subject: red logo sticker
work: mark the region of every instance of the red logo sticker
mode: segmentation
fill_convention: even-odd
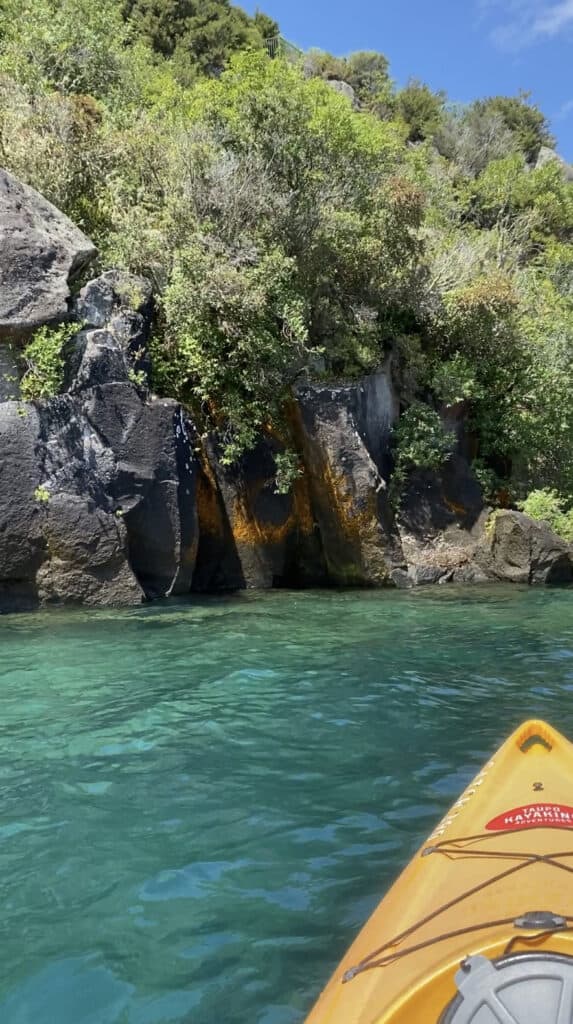
[[[485,828],[490,831],[506,831],[547,826],[556,827],[573,827],[573,807],[563,804],[541,803],[535,803],[514,808],[504,812],[489,821]]]

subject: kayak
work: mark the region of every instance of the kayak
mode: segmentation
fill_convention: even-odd
[[[545,722],[529,720],[513,733],[465,790],[388,892],[349,950],[308,1017],[307,1024],[573,1024],[573,745]]]

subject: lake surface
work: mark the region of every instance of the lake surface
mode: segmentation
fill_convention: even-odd
[[[298,1024],[372,907],[433,825],[500,741],[526,717],[541,715],[573,737],[573,591],[445,587],[411,592],[281,592],[119,612],[58,612],[0,618],[0,1020],[6,1024]]]

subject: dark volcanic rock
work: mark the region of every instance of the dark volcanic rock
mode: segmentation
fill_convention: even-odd
[[[4,170],[0,170],[0,336],[25,336],[42,324],[53,323],[67,319],[69,315],[70,282],[97,255],[93,244],[70,220],[36,191],[20,182]]]
[[[53,602],[103,606],[108,605],[128,605],[140,603],[144,595],[132,572],[127,559],[127,539],[125,526],[116,516],[95,506],[93,501],[72,494],[57,494],[47,500],[43,509],[43,531],[48,557],[39,570],[36,580],[40,602],[44,604]]]
[[[87,284],[81,291],[74,304],[74,313],[85,327],[78,334],[68,360],[66,375],[66,389],[75,393],[104,384],[131,382],[143,387],[149,383],[150,365],[148,344],[153,311],[153,302],[150,284],[144,278],[115,271],[110,271]]]
[[[17,399],[19,396],[19,383],[20,375],[15,346],[9,342],[0,340],[0,403],[3,402]]]
[[[454,526],[470,532],[484,511],[483,494],[479,483],[466,460],[460,456],[452,455],[439,470],[419,469],[410,474],[403,491],[400,507],[400,522],[403,529],[417,536],[430,538]]]
[[[147,597],[187,593],[191,585],[198,541],[196,497],[197,463],[192,429],[177,402],[154,399],[130,379],[132,342],[146,337],[148,326],[137,309],[125,310],[113,290],[110,321],[102,327],[81,331],[74,340],[68,368],[68,393],[37,404],[13,402],[0,403],[0,593],[4,609],[41,602],[73,602],[87,604],[134,604]],[[149,308],[148,292],[141,308]]]
[[[107,329],[81,330],[76,337],[67,372],[68,390],[74,394],[102,384],[117,383],[129,383],[129,370],[124,353],[111,330]]]
[[[125,526],[109,512],[97,506],[86,485],[90,470],[82,464],[73,492],[65,485],[73,478],[73,466],[69,459],[69,450],[59,450],[65,469],[59,480],[50,474],[48,466],[58,460],[58,432],[50,429],[50,409],[22,403],[1,403],[0,412],[0,610],[11,611],[52,601],[92,604],[132,604],[141,601],[143,594],[128,564]],[[68,438],[72,430],[74,411],[69,403],[59,403],[59,417],[61,422],[63,410],[67,412]]]
[[[82,341],[77,347],[76,356],[69,369],[69,380],[76,389],[114,381],[132,379],[142,385],[148,385],[151,366],[147,348],[154,309],[151,285],[145,278],[117,271],[109,271],[87,284],[81,291],[74,304],[75,315],[85,328],[81,336]],[[117,365],[105,367],[106,351],[115,353]],[[99,365],[98,350],[104,365]],[[99,331],[92,328],[106,328]]]
[[[386,470],[390,462],[389,439],[398,409],[388,376],[384,372],[343,387],[307,386],[297,392],[298,433],[306,471],[312,507],[318,524],[329,581],[341,585],[378,585],[391,582],[392,570],[404,566],[404,559],[388,496]]]
[[[106,488],[114,504],[123,514],[128,536],[130,562],[148,597],[169,596],[190,592],[198,544],[196,488],[198,464],[194,449],[193,429],[177,402],[169,400],[142,401],[132,386],[111,385],[93,390],[85,402],[85,415],[107,450],[114,454],[115,466]]]
[[[510,582],[556,584],[573,582],[573,548],[553,532],[547,523],[534,521],[524,514],[514,511],[500,511],[495,514],[478,553],[477,560],[487,574],[494,578]]]
[[[45,557],[45,544],[42,529],[42,510],[34,495],[41,482],[41,470],[37,457],[40,430],[38,414],[33,406],[23,406],[16,402],[0,403],[0,611],[12,607],[12,597],[17,608],[32,606],[37,603],[36,574]]]
[[[150,282],[145,278],[114,270],[106,272],[99,277],[89,282],[83,287],[74,303],[74,311],[77,317],[86,327],[105,327],[117,311],[129,311],[142,317],[144,323],[149,323],[153,308],[153,295]]]
[[[129,564],[148,597],[167,596],[189,592],[192,580],[198,539],[196,500],[197,461],[188,425],[178,404],[168,400],[145,400],[130,383],[114,383],[87,390],[77,397],[64,396],[49,403],[42,409],[44,467],[44,480],[50,492],[89,497],[97,508],[120,519],[126,535]]]

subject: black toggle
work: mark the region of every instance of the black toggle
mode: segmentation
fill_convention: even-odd
[[[567,922],[566,918],[561,915],[546,911],[530,911],[514,920],[514,924],[515,928],[542,930],[547,931],[557,930],[566,927]]]

